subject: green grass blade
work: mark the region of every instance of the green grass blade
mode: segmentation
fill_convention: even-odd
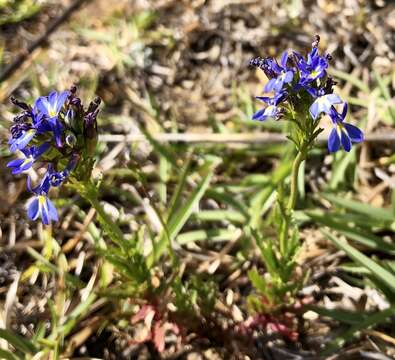
[[[16,349],[20,351],[24,354],[34,354],[38,351],[37,350],[35,346],[32,342],[25,338],[8,330],[2,329],[0,329],[0,338],[2,338],[8,342],[10,344]]]
[[[204,210],[202,211],[197,212],[199,213],[194,214],[194,219],[195,218],[202,221],[225,221],[225,220],[230,222],[242,224],[246,222],[247,218],[237,211],[229,210]]]
[[[160,257],[164,251],[169,238],[172,243],[192,214],[194,210],[199,203],[206,191],[213,175],[213,161],[209,160],[205,164],[202,169],[205,174],[203,178],[193,191],[184,204],[168,219],[167,232],[162,234],[159,241],[155,244],[153,251],[147,260],[148,267],[151,267]]]
[[[345,332],[334,339],[334,341],[330,343],[323,353],[322,355],[327,355],[333,352],[344,345],[345,342],[350,340],[354,337],[358,335],[360,331],[365,330],[372,326],[388,321],[390,317],[395,315],[395,307],[391,307],[387,309],[370,315],[361,321],[357,324],[351,327]]]
[[[51,263],[35,250],[29,247],[28,246],[27,251],[33,258],[46,267],[52,272],[57,274],[59,276],[60,272],[59,268]],[[68,273],[65,274],[65,279],[69,285],[70,285],[76,288],[83,288],[85,285],[79,278],[75,276]]]
[[[373,206],[356,201],[347,199],[346,198],[330,194],[322,194],[322,197],[331,202],[342,208],[348,209],[371,218],[382,221],[387,221],[394,222],[394,217],[391,210],[381,208],[373,207]]]
[[[339,70],[331,69],[330,73],[334,76],[352,84],[360,90],[366,94],[369,94],[370,92],[369,86],[365,83],[356,77],[348,73]]]
[[[21,360],[17,356],[10,352],[6,350],[0,348],[0,359],[9,360]]]
[[[362,253],[345,242],[341,241],[327,231],[322,229],[321,232],[329,239],[339,248],[345,252],[352,259],[357,263],[369,269],[373,276],[385,284],[389,289],[395,293],[395,276],[390,272],[378,264]]]
[[[331,217],[324,213],[310,212],[307,211],[306,214],[313,220],[318,223],[322,224],[331,228],[346,236],[348,238],[355,241],[360,243],[374,250],[383,252],[388,254],[395,255],[395,246],[392,244],[385,241],[381,238],[370,233],[366,231],[360,231],[345,224],[338,221],[334,221]]]
[[[304,310],[310,310],[315,312],[322,316],[328,317],[336,320],[340,322],[349,324],[351,325],[358,324],[369,316],[369,314],[359,313],[361,312],[355,312],[339,309],[329,309],[312,305],[304,306]]]
[[[200,241],[219,242],[234,240],[236,232],[235,230],[221,229],[210,229],[208,230],[197,230],[185,232],[177,236],[176,241],[180,244],[186,244],[192,242]]]

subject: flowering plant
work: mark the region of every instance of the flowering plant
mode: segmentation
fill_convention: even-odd
[[[58,220],[57,210],[48,196],[51,187],[58,187],[72,176],[77,180],[84,180],[89,179],[93,165],[93,155],[97,141],[97,127],[96,120],[99,110],[100,98],[95,98],[85,110],[80,99],[76,95],[76,87],[74,85],[70,90],[59,93],[53,90],[48,96],[40,96],[32,106],[11,97],[11,101],[23,111],[16,115],[10,128],[11,136],[8,143],[11,152],[19,154],[18,158],[11,161],[7,164],[14,174],[27,173],[35,164],[42,164],[46,166],[46,171],[41,180],[36,186],[32,186],[30,177],[28,175],[27,189],[35,195],[27,202],[27,214],[32,221],[41,218],[43,223],[47,225]]]
[[[333,126],[328,139],[328,150],[332,153],[338,151],[341,147],[349,153],[353,143],[361,143],[364,138],[363,132],[355,126],[344,121],[349,107],[334,91],[335,81],[328,75],[327,71],[331,58],[330,54],[322,55],[318,52],[319,38],[316,34],[312,45],[312,49],[305,59],[300,53],[294,51],[290,52],[286,51],[282,54],[280,62],[273,58],[255,58],[250,61],[251,65],[263,71],[269,80],[263,90],[272,96],[257,96],[257,99],[265,103],[265,107],[256,112],[251,119],[259,121],[286,119],[291,123],[288,138],[296,145],[297,153],[292,165],[289,195],[286,193],[284,184],[280,184],[277,194],[277,205],[274,209],[274,223],[278,231],[277,237],[275,241],[266,238],[254,228],[252,232],[259,246],[268,274],[263,280],[256,270],[250,270],[249,277],[255,287],[262,296],[258,298],[253,296],[249,298],[250,307],[259,312],[272,312],[278,310],[279,305],[293,302],[293,297],[302,281],[295,281],[296,265],[296,256],[300,248],[298,230],[293,218],[293,212],[297,200],[299,169],[301,165],[314,145],[318,136],[323,130],[320,126],[320,121],[324,115],[328,115]]]
[[[319,36],[316,36],[306,60],[300,53],[294,51],[290,54],[286,50],[282,55],[280,64],[274,58],[256,58],[251,60],[250,64],[264,71],[269,80],[264,88],[264,92],[273,92],[273,97],[258,96],[257,99],[267,104],[265,108],[259,110],[253,116],[253,120],[264,121],[270,118],[279,119],[284,118],[293,122],[297,127],[289,137],[296,145],[299,151],[305,152],[311,146],[318,135],[323,130],[318,128],[321,116],[325,114],[330,116],[333,126],[328,141],[328,148],[330,152],[336,152],[342,146],[346,152],[351,151],[352,143],[360,143],[364,139],[362,131],[353,125],[345,122],[348,106],[338,95],[333,93],[333,86],[337,83],[326,73],[332,56],[328,54],[323,56],[318,53]],[[340,112],[338,106],[343,106]]]

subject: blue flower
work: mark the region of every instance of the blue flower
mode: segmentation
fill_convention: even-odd
[[[45,121],[48,121],[50,125],[50,128],[54,134],[55,140],[58,147],[62,147],[62,140],[63,126],[61,122],[58,117],[69,95],[68,91],[57,93],[56,91],[52,91],[48,96],[42,96],[37,99],[34,105],[34,113],[39,117],[40,115],[45,117],[43,118],[39,118],[39,123],[45,125]]]
[[[30,142],[36,134],[36,129],[31,128],[27,130],[22,130],[14,136],[8,141],[9,147],[10,152],[14,152],[18,150],[23,150]]]
[[[26,171],[31,168],[33,164],[43,153],[49,149],[50,144],[46,142],[38,146],[33,146],[29,148],[22,149],[21,152],[25,157],[17,159],[11,161],[7,163],[7,167],[12,168],[12,174],[18,174]]]
[[[322,113],[324,113],[329,114],[333,106],[333,105],[342,103],[342,101],[338,95],[334,94],[326,94],[324,95],[318,96],[310,107],[309,110],[311,115],[314,120],[316,120],[318,116]]]
[[[55,119],[58,117],[59,113],[68,97],[69,93],[68,90],[60,93],[55,92],[57,91],[53,91],[47,96],[42,96],[37,99],[34,105],[35,111],[45,115],[50,119]]]
[[[294,55],[297,60],[297,65],[300,72],[300,83],[302,86],[311,82],[326,75],[326,70],[328,67],[328,60],[318,54],[318,47],[313,47],[312,51],[308,54],[307,61],[298,53],[294,51]]]
[[[41,217],[43,224],[48,225],[53,221],[58,221],[57,211],[55,207],[48,197],[48,193],[50,186],[48,172],[44,177],[41,182],[37,187],[33,188],[31,187],[30,178],[28,178],[28,189],[36,195],[28,201],[27,206],[27,213],[29,218],[34,221]]]
[[[37,195],[32,198],[29,201],[27,205],[27,213],[29,218],[34,221],[41,217],[43,224],[49,225],[51,221],[58,221],[57,211],[55,207],[46,194]]]
[[[285,100],[288,94],[286,91],[282,91],[278,93],[272,98],[268,97],[256,97],[257,99],[262,101],[268,104],[269,105],[265,108],[260,110],[255,113],[252,118],[253,120],[264,121],[269,118],[276,118],[279,114],[280,109],[278,108],[278,104]]]
[[[276,60],[271,59],[267,59],[266,65],[270,68],[271,73],[275,75],[275,77],[271,78],[264,88],[264,91],[267,92],[273,91],[278,92],[283,88],[284,84],[290,83],[292,81],[294,74],[293,70],[287,67],[288,56],[288,52],[286,50],[282,55],[279,66]]]
[[[33,220],[40,218],[45,225],[58,220],[57,210],[48,197],[50,187],[58,187],[67,180],[78,166],[80,162],[84,165],[81,171],[74,174],[77,179],[88,178],[93,165],[92,155],[97,138],[97,124],[96,120],[99,110],[100,98],[95,98],[85,110],[81,101],[76,95],[76,87],[72,86],[70,91],[60,92],[53,91],[47,96],[39,97],[35,102],[33,107],[12,97],[11,101],[23,111],[15,116],[10,128],[11,136],[9,142],[10,152],[20,151],[20,158],[8,162],[7,166],[11,169],[13,174],[19,174],[25,172],[31,168],[40,160],[48,165],[47,170],[39,185],[33,188],[28,177],[27,189],[35,195],[27,204],[28,217]],[[68,146],[62,149],[64,140]]]
[[[328,149],[330,153],[335,152],[339,150],[341,145],[345,151],[349,152],[351,149],[353,143],[359,143],[363,141],[364,137],[363,133],[360,129],[353,125],[344,122],[347,113],[348,107],[347,103],[345,103],[341,114],[340,115],[333,106],[329,114],[332,120],[334,127],[331,132],[328,139]]]
[[[58,187],[66,180],[69,175],[70,172],[68,168],[66,168],[62,171],[55,171],[52,164],[49,164],[47,172],[49,178],[49,182],[51,186]]]

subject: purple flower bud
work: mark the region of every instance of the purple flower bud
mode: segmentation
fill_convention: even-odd
[[[11,102],[16,106],[20,107],[21,108],[26,111],[31,112],[31,110],[32,110],[30,106],[24,102],[20,101],[13,97],[10,97]]]

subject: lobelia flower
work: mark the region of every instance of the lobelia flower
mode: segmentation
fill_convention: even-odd
[[[270,80],[263,90],[267,92],[274,91],[274,97],[261,96],[255,97],[259,100],[265,102],[268,106],[253,113],[252,120],[264,121],[269,118],[277,119],[281,117],[296,124],[296,127],[290,127],[292,133],[288,136],[300,150],[312,145],[322,129],[318,128],[320,115],[325,114],[330,116],[334,125],[328,144],[329,152],[337,151],[342,146],[346,151],[350,151],[352,143],[357,143],[363,141],[363,132],[351,124],[343,122],[347,111],[347,104],[344,105],[342,114],[338,114],[334,106],[343,103],[342,99],[333,92],[333,86],[337,83],[327,75],[327,69],[329,65],[330,55],[320,56],[318,49],[320,37],[315,36],[311,51],[306,58],[294,51],[289,59],[287,51],[283,53],[279,65],[274,58],[264,58],[256,57],[250,61],[250,65],[261,69]],[[286,103],[279,108],[280,102]]]
[[[63,126],[59,118],[59,114],[65,103],[69,95],[68,91],[57,93],[56,91],[52,91],[48,96],[42,96],[37,99],[34,105],[33,113],[42,115],[41,116],[40,122],[44,121],[48,122],[54,134],[56,143],[58,147],[62,147],[62,134]]]
[[[299,54],[296,52],[294,52],[294,55],[297,59],[297,66],[300,72],[300,83],[305,84],[309,83],[317,79],[323,78],[326,74],[326,70],[329,66],[328,61],[328,57],[323,57],[319,55],[317,47],[313,47],[312,51],[308,55],[307,61]]]
[[[10,127],[11,137],[8,142],[10,152],[15,152],[15,151],[24,149],[34,137],[36,133],[36,129],[32,127],[31,120],[30,122],[31,116],[31,111],[25,111],[22,113],[17,115],[14,119],[14,124]]]
[[[48,142],[46,142],[38,146],[33,146],[29,148],[20,150],[24,156],[23,158],[19,158],[11,161],[7,163],[7,167],[12,168],[12,174],[18,174],[26,171],[31,168],[34,162],[44,153],[49,149],[50,145]]]
[[[283,88],[284,84],[290,83],[293,79],[294,73],[292,69],[287,67],[288,57],[288,51],[283,52],[279,65],[275,59],[269,59],[271,58],[266,59],[266,67],[270,70],[269,74],[274,75],[265,86],[264,91],[267,92],[273,91],[278,92]]]
[[[279,103],[280,103],[286,99],[287,93],[286,91],[284,91],[277,93],[273,98],[267,97],[255,97],[259,100],[264,102],[268,104],[269,105],[265,108],[258,111],[253,115],[252,119],[255,120],[259,121],[263,121],[269,118],[273,118],[275,119],[280,114],[280,110],[278,107]]]
[[[315,121],[321,113],[329,114],[334,104],[340,104],[343,102],[339,96],[335,94],[326,94],[324,95],[318,96],[312,104],[309,109],[310,114]]]
[[[32,220],[36,220],[40,217],[42,220],[43,224],[48,225],[53,221],[58,221],[57,211],[55,207],[48,197],[48,192],[50,188],[49,177],[50,176],[46,175],[38,186],[34,188],[31,187],[30,176],[28,179],[27,186],[29,191],[33,192],[36,195],[28,201],[27,206],[27,211],[28,217]]]
[[[54,90],[47,96],[41,96],[35,102],[33,107],[27,104],[12,98],[12,102],[17,106],[23,109],[23,112],[15,116],[13,124],[10,128],[11,136],[9,142],[11,152],[20,151],[22,157],[8,162],[7,166],[12,169],[13,174],[23,173],[42,161],[47,164],[47,170],[39,184],[35,187],[31,187],[30,178],[28,178],[27,189],[35,195],[27,204],[28,217],[33,220],[41,219],[43,223],[47,225],[58,218],[56,209],[48,197],[51,187],[58,187],[72,177],[77,180],[87,179],[90,175],[94,163],[93,156],[97,139],[97,126],[96,119],[99,111],[100,99],[96,98],[88,107],[88,109],[84,109],[81,101],[76,95],[76,87],[72,86],[71,90],[58,93]]]
[[[364,137],[363,133],[360,129],[353,125],[344,122],[348,109],[347,103],[344,103],[343,109],[341,115],[333,106],[329,114],[332,120],[334,127],[331,132],[328,139],[328,149],[330,153],[335,152],[339,150],[341,145],[345,151],[349,152],[351,149],[353,143],[359,143],[363,141]]]

